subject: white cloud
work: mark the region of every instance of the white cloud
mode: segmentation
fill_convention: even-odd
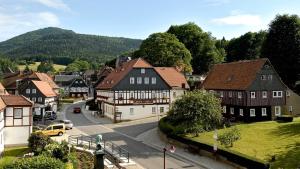
[[[66,4],[61,0],[33,0],[39,3],[52,8],[66,10],[66,11],[70,11],[70,9],[67,4]]]
[[[262,20],[260,16],[258,15],[243,14],[239,14],[237,15],[232,15],[221,18],[217,18],[212,20],[213,23],[229,25],[236,25],[253,26],[258,26],[262,25]]]

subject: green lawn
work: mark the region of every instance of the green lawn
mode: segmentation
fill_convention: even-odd
[[[265,122],[261,122],[246,124],[241,124],[236,126],[241,130],[241,138],[239,141],[235,142],[233,147],[228,149],[234,150],[239,152],[250,156],[255,157],[264,161],[269,161],[272,155],[275,155],[276,161],[271,164],[271,168],[296,168],[300,167],[300,118],[295,118],[293,122],[287,123],[281,123],[274,121]],[[199,137],[189,137],[193,140],[198,141],[205,143],[214,144],[213,132],[201,133]],[[224,129],[218,131],[218,133],[223,133]],[[221,146],[222,150],[227,148]]]
[[[22,155],[26,153],[30,150],[29,149],[28,147],[13,147],[11,148],[5,148],[4,155],[5,156],[0,159],[0,169],[7,164],[12,163],[17,157],[24,156]]]
[[[67,67],[64,65],[53,64],[53,66],[56,71],[60,71],[65,69]],[[41,62],[35,62],[35,64],[30,64],[28,65],[30,69],[36,71],[38,66]],[[20,65],[18,66],[19,70],[24,70],[26,66],[27,65]]]

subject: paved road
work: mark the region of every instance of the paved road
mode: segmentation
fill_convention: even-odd
[[[152,129],[157,126],[157,121],[148,122],[141,124],[129,125],[103,124],[97,124],[89,120],[82,114],[74,114],[72,111],[74,106],[81,106],[85,103],[77,103],[67,107],[65,117],[68,119],[73,121],[75,128],[91,136],[94,136],[98,134],[102,134],[104,139],[113,141],[115,143],[130,152],[131,158],[145,168],[154,169],[163,169],[163,153],[135,139],[135,137],[143,133],[148,130]],[[167,155],[166,164],[168,169],[177,169],[181,168],[196,169],[201,168],[201,167],[188,161],[175,156],[171,157],[170,155]]]

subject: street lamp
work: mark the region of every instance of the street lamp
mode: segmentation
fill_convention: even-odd
[[[165,159],[166,151],[171,151],[169,152],[174,153],[176,149],[175,146],[171,145],[172,146],[167,147],[169,146],[165,146],[163,149],[164,157],[164,169],[165,169],[165,162],[166,164]]]

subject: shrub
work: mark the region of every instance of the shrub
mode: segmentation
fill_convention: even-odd
[[[43,150],[44,151],[45,146],[52,143],[53,142],[50,138],[50,137],[45,135],[40,132],[36,132],[31,134],[28,140],[28,146],[31,150],[36,155],[40,154]]]
[[[293,116],[288,115],[284,115],[283,116],[279,116],[275,119],[278,121],[287,122],[292,122],[293,120]]]
[[[63,141],[63,142],[59,144],[60,143],[54,142],[45,146],[45,151],[43,152],[43,156],[44,155],[55,158],[62,160],[63,162],[67,162],[68,160],[69,149],[68,144],[67,142]]]
[[[239,129],[236,127],[232,127],[230,128],[223,133],[219,135],[218,140],[221,144],[222,145],[224,145],[226,147],[232,147],[234,142],[240,139],[241,137],[241,135]]]
[[[76,152],[70,152],[72,153],[68,154],[68,161],[72,163],[72,167],[76,169],[78,168],[78,164],[79,162],[76,155]]]
[[[41,155],[39,156],[38,156],[30,158],[24,158],[17,160],[12,164],[9,164],[3,167],[5,169],[63,169],[65,166],[63,162],[57,159]]]

